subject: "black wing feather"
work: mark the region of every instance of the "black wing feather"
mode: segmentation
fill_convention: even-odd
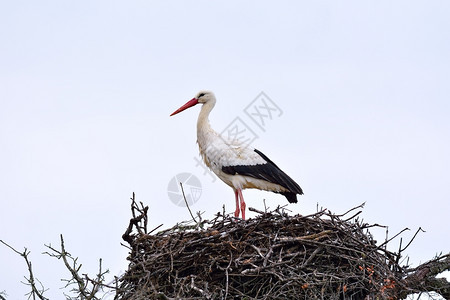
[[[259,179],[265,180],[272,183],[278,184],[289,190],[289,192],[279,192],[287,198],[290,203],[297,203],[296,193],[302,195],[303,192],[299,185],[279,168],[276,164],[271,161],[268,157],[258,150],[254,149],[255,152],[263,158],[266,162],[265,164],[251,165],[223,166],[222,171],[228,174],[233,175],[237,174],[251,177]]]

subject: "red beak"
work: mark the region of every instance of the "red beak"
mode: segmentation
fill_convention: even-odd
[[[170,115],[171,116],[172,116],[181,112],[193,106],[194,106],[199,103],[198,100],[199,99],[194,98],[190,100],[185,104]]]

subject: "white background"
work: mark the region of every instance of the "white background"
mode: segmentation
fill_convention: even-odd
[[[254,144],[301,185],[305,193],[298,203],[287,206],[293,213],[308,214],[316,211],[318,205],[339,214],[366,201],[362,216],[366,222],[388,225],[391,236],[407,226],[411,230],[403,235],[405,245],[420,226],[424,230],[407,250],[411,264],[416,265],[450,249],[449,203],[450,135],[450,3],[446,1],[159,1],[1,1],[0,9],[0,238],[19,250],[29,248],[35,274],[49,290],[45,295],[53,299],[63,298],[60,278],[70,277],[61,262],[41,254],[48,243],[57,248],[60,234],[64,235],[67,249],[83,263],[82,273],[95,274],[99,257],[114,276],[127,268],[127,249],[119,245],[130,217],[129,200],[132,192],[149,207],[150,229],[162,223],[166,228],[191,217],[187,210],[172,203],[167,196],[167,185],[171,178],[181,172],[194,173],[203,184],[202,196],[192,208],[210,219],[225,203],[227,212],[234,212],[234,195],[230,188],[218,180],[214,182],[197,166],[196,123],[199,106],[172,117],[168,116],[203,88],[215,91],[217,104],[210,117],[213,128],[220,132],[237,116],[245,118],[243,110],[262,90],[283,110],[283,115],[269,123],[265,132],[249,122],[259,137]],[[20,283],[27,271],[23,259],[0,244],[0,291],[6,291],[10,299],[22,299],[29,288]],[[262,198],[272,208],[287,203],[283,196],[259,191],[244,191],[247,205],[263,210]],[[379,242],[384,239],[384,230],[374,232]],[[392,242],[392,250],[396,250],[398,239]]]

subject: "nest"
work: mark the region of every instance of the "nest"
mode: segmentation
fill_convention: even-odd
[[[378,246],[368,229],[377,225],[368,225],[358,220],[360,206],[338,216],[324,209],[314,214],[306,216],[298,215],[290,216],[281,208],[268,212],[256,211],[259,216],[245,221],[220,213],[212,220],[179,223],[172,228],[152,234],[146,232],[147,208],[141,204],[141,208],[135,205],[130,226],[123,237],[130,245],[129,269],[122,278],[118,294],[118,299],[376,299],[396,299],[400,291],[412,291],[405,283],[409,270],[399,265],[400,254],[386,250],[387,241]]]

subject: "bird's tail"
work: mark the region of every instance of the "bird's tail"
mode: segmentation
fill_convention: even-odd
[[[296,193],[290,192],[283,192],[279,193],[286,197],[290,204],[291,203],[296,203],[298,202],[297,199]]]

